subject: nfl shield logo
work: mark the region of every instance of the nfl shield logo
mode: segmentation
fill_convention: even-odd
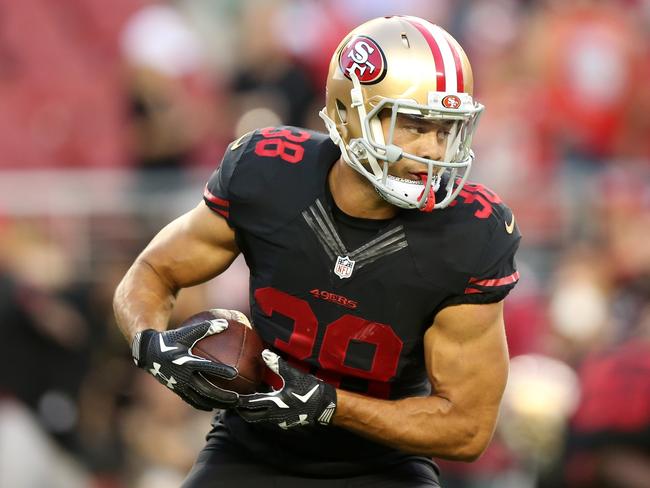
[[[351,277],[352,272],[356,261],[349,259],[349,256],[342,257],[338,255],[334,269],[334,273],[342,279]]]

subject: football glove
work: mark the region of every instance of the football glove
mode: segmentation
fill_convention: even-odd
[[[269,368],[281,377],[283,381],[282,389],[266,393],[256,393],[249,395],[240,395],[239,404],[236,410],[243,419],[252,423],[266,423],[275,425],[285,430],[298,427],[314,425],[329,425],[336,409],[337,396],[335,388],[311,375],[299,371],[291,367],[281,357],[267,349],[262,352],[263,359]]]
[[[220,333],[228,327],[227,319],[214,319],[161,332],[151,329],[141,331],[136,334],[132,343],[132,356],[137,366],[145,370],[195,408],[208,411],[217,408],[228,408],[237,404],[239,395],[234,392],[221,389],[209,383],[198,373],[207,373],[231,380],[238,374],[235,368],[199,357],[190,353],[191,347],[199,340],[209,335]]]

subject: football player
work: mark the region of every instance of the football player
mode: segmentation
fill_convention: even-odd
[[[493,191],[467,180],[474,158],[470,144],[483,106],[473,99],[473,80],[469,60],[458,43],[443,29],[417,17],[397,16],[374,19],[353,30],[333,53],[327,81],[326,106],[321,113],[328,134],[288,126],[262,128],[233,141],[205,188],[202,203],[164,228],[138,257],[115,292],[115,310],[120,328],[131,343],[135,362],[197,408],[220,409],[206,443],[184,487],[284,486],[438,487],[438,469],[432,458],[473,461],[484,451],[492,436],[509,368],[503,320],[503,300],[519,279],[513,258],[521,238],[512,213]],[[251,270],[250,289],[252,323],[268,346],[262,358],[283,380],[275,388],[245,396],[206,385],[196,373],[206,371],[228,378],[235,373],[227,366],[195,360],[187,350],[195,340],[212,331],[208,324],[166,331],[177,290],[211,279],[225,270],[241,252]]]

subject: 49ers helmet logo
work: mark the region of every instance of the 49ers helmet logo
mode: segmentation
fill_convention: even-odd
[[[459,97],[455,95],[446,95],[442,100],[442,105],[446,108],[456,109],[460,108],[462,102],[461,101]]]
[[[369,38],[364,36],[355,36],[349,41],[341,51],[339,55],[339,65],[346,77],[351,79],[351,73],[354,72],[358,78],[361,84],[373,84],[382,80],[386,73],[387,64],[385,56],[383,52],[376,42]]]

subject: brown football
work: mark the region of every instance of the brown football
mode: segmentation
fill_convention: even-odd
[[[208,310],[197,314],[184,321],[183,325],[194,324],[208,320],[222,319],[228,321],[228,327],[223,331],[206,337],[196,342],[191,349],[192,353],[203,358],[229,365],[237,369],[238,373],[236,377],[230,380],[207,374],[203,375],[210,383],[218,387],[243,394],[247,394],[255,392],[263,377],[265,365],[261,357],[264,345],[260,337],[250,325],[231,319],[227,319],[217,310]]]

